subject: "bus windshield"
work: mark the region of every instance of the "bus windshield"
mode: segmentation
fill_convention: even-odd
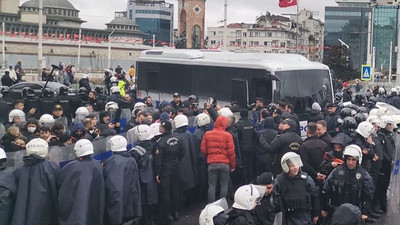
[[[286,71],[276,72],[276,74],[280,80],[278,84],[276,93],[278,94],[278,100],[293,104],[295,113],[297,113],[300,119],[305,116],[311,109],[313,102],[317,102],[322,106],[328,101],[332,101],[332,97],[331,82],[330,75],[328,70],[297,70],[293,71]]]

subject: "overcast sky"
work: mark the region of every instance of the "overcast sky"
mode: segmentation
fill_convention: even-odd
[[[114,11],[126,10],[127,0],[69,0],[80,12],[80,18],[88,22],[83,24],[83,27],[105,29],[105,23],[110,22],[114,17]],[[228,0],[228,23],[241,22],[254,22],[256,17],[268,11],[274,14],[291,14],[296,13],[296,7],[283,8],[279,8],[278,4],[279,0]],[[219,26],[218,20],[219,21],[223,20],[224,0],[206,0],[206,27]],[[336,6],[335,0],[298,0],[300,3],[300,9],[306,9],[320,13],[316,17],[324,21],[324,6]],[[175,14],[174,27],[177,27],[177,0],[166,0],[166,2],[173,3],[175,6]],[[22,0],[21,3],[26,2],[26,0]]]

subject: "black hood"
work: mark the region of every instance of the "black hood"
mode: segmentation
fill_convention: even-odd
[[[274,119],[271,117],[267,117],[263,122],[263,127],[266,129],[274,129]]]

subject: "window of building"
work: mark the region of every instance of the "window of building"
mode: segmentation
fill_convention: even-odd
[[[216,42],[215,40],[211,40],[210,42],[212,45],[217,43]]]
[[[243,37],[246,37],[247,35],[247,33],[245,32],[243,32]]]
[[[245,41],[244,40],[243,45],[247,45],[247,42]]]
[[[285,42],[281,42],[280,45],[280,47],[286,47],[286,43]]]
[[[257,46],[259,46],[259,41],[254,41],[254,45]]]
[[[214,30],[212,33],[213,36],[216,36],[216,32]]]
[[[230,41],[230,46],[235,46],[235,41]]]

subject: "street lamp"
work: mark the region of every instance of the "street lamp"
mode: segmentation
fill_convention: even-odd
[[[108,60],[107,67],[109,68],[107,68],[108,70],[111,66],[111,35],[115,32],[116,28],[115,27],[109,35],[108,38]]]

